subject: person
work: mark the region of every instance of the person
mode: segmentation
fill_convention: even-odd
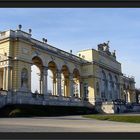
[[[38,94],[39,93],[37,89],[35,92],[35,94]]]
[[[117,107],[117,113],[120,113],[120,109],[121,108]]]

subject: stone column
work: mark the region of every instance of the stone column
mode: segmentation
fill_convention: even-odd
[[[82,83],[80,79],[80,96],[83,101],[84,97],[84,95],[83,92],[84,94],[83,89],[83,81]]]
[[[58,95],[57,90],[57,79],[55,79],[55,95]]]
[[[116,85],[117,89],[117,96],[119,100],[121,98],[120,93],[121,93],[120,90],[121,90],[120,87],[120,83],[117,83],[117,87]]]
[[[127,100],[129,104],[130,102],[130,93],[128,89],[127,91]]]
[[[48,69],[49,68],[45,67],[43,69],[43,86],[42,90],[43,88],[43,93],[44,95],[48,95],[48,86],[47,81]]]
[[[62,96],[61,87],[61,71],[57,71],[57,94],[60,96]]]
[[[6,86],[6,90],[10,90],[11,86],[11,70],[9,69],[11,69],[9,65],[7,68],[7,74],[6,78],[7,76],[6,81],[7,79]]]
[[[7,89],[6,88],[6,67],[4,67],[3,78],[3,90]]]
[[[54,77],[53,82],[53,95],[56,95],[57,91],[56,93],[56,79]]]
[[[78,97],[81,97],[80,91],[81,93],[80,88],[80,80],[78,83]]]
[[[70,97],[73,97],[74,92],[73,91],[73,74],[70,74],[69,78],[70,80]]]

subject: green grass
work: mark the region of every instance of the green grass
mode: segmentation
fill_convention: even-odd
[[[83,117],[95,119],[102,120],[112,121],[123,122],[138,123],[140,123],[140,116],[128,116],[114,115],[83,115]]]

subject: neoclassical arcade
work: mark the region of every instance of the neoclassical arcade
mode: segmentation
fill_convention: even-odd
[[[21,30],[21,26],[16,30],[12,30],[4,31],[0,33],[0,83],[1,97],[4,92],[8,97],[8,102],[39,104],[47,105],[48,104],[56,105],[79,106],[93,106],[97,103],[106,102],[113,102],[116,100],[122,100],[126,102],[135,102],[135,82],[134,77],[128,77],[123,74],[121,68],[121,64],[116,59],[116,55],[115,51],[111,52],[110,53],[109,42],[105,43],[99,44],[97,49],[90,49],[79,51],[76,55],[72,54],[72,51],[68,52],[59,49],[49,44],[45,38],[41,41],[37,40],[32,37],[31,29],[27,32]]]

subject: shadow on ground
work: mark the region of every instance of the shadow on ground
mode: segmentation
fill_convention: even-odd
[[[50,106],[46,105],[48,106],[36,105],[18,104],[10,105],[10,104],[0,109],[0,117],[33,117],[38,116],[42,117],[49,116],[61,116],[72,115],[76,115],[93,114],[97,114],[97,112],[94,108],[80,107],[61,106]]]

